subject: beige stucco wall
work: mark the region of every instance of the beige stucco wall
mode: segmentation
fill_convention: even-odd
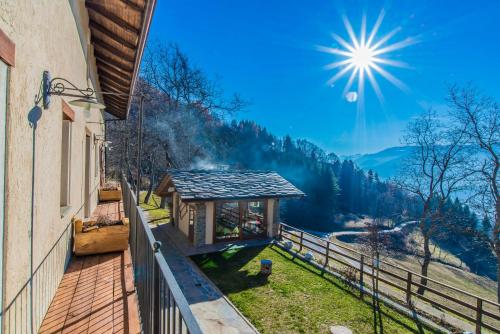
[[[206,240],[206,244],[213,244],[214,222],[214,217],[215,203],[213,202],[208,202],[204,205],[206,205],[206,232],[205,236]]]
[[[33,154],[32,144],[33,133],[27,119],[28,112],[33,108],[35,96],[38,92],[43,70],[48,70],[53,77],[64,77],[80,87],[87,87],[87,67],[85,54],[88,43],[87,14],[84,8],[84,1],[50,0],[0,0],[0,27],[15,44],[16,51],[15,66],[11,70],[7,128],[7,167],[6,216],[4,266],[4,305],[9,303],[29,277],[29,236],[31,205],[30,201]],[[82,216],[84,197],[85,134],[103,135],[103,125],[88,122],[103,122],[102,113],[94,109],[88,117],[78,107],[73,107],[76,117],[72,126],[71,161],[71,207],[63,218],[60,214],[60,183],[62,115],[61,98],[53,97],[49,110],[44,110],[36,132],[35,177],[35,197],[33,243],[34,267],[39,264],[74,216]],[[91,136],[92,145],[90,155],[91,189],[95,191],[99,182],[99,175],[95,175],[95,144]],[[93,192],[91,200],[93,210],[97,202],[97,191]],[[95,76],[95,63],[90,66],[91,75]],[[77,23],[82,25],[78,32]],[[93,59],[92,53],[88,59]]]
[[[273,237],[273,228],[274,209],[274,205],[275,199],[268,199],[266,205],[267,203],[267,218],[266,216],[267,222],[267,233],[268,237]]]

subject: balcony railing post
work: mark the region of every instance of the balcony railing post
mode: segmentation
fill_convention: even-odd
[[[161,315],[160,300],[161,296],[160,281],[160,269],[157,262],[154,256],[153,267],[153,287],[152,291],[153,295],[153,333],[161,333],[161,318],[160,320]],[[160,251],[161,246],[160,242],[156,241],[153,245],[153,250],[155,254]]]

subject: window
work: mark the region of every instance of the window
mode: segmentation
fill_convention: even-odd
[[[216,203],[215,210],[215,241],[225,241],[237,239],[246,239],[266,237],[265,201],[241,201],[239,202],[222,202]]]
[[[61,153],[61,172],[60,207],[66,207],[70,206],[71,167],[71,150],[72,124],[71,120],[67,119],[63,115],[62,126]]]
[[[96,136],[94,134],[94,154],[95,170],[94,177],[97,178],[99,174],[99,144]]]

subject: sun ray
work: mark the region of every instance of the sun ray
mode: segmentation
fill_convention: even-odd
[[[362,16],[361,26],[360,41],[360,45],[361,47],[365,47],[366,35],[366,16],[364,13]]]
[[[397,27],[388,33],[374,44],[374,45],[370,47],[375,50],[376,49],[377,49],[382,45],[385,43],[397,33],[401,30],[401,27]]]
[[[369,68],[367,69],[366,70],[367,76],[376,95],[378,99],[381,104],[384,104],[384,98],[379,85],[374,76],[370,68]]]
[[[415,39],[409,37],[404,40],[403,41],[392,44],[380,49],[374,50],[373,53],[374,56],[386,53],[400,49],[404,48],[417,43],[418,41]]]
[[[350,70],[352,68],[356,65],[353,64],[350,64],[335,75],[327,81],[327,85],[331,85],[334,83]]]
[[[351,52],[353,52],[355,49],[346,41],[343,38],[336,34],[332,34],[332,37],[340,44],[345,48]]]
[[[374,63],[378,63],[390,66],[397,67],[406,68],[410,68],[410,65],[404,62],[400,61],[393,60],[382,58],[377,57],[373,57],[372,60]]]
[[[356,67],[351,74],[347,83],[343,91],[342,96],[345,96],[347,93],[351,88],[355,78],[356,78],[356,73],[357,75],[358,70]]]
[[[318,46],[315,48],[319,51],[327,53],[339,55],[349,57],[351,56],[351,52],[346,51],[335,48],[323,46]]]
[[[347,17],[347,16],[344,15],[343,18],[344,25],[350,37],[352,42],[355,49],[359,48],[359,43],[352,27]]]
[[[326,65],[325,64],[324,69],[328,70],[330,69],[334,69],[348,64],[352,61],[350,59],[346,59],[346,60],[334,62]]]
[[[382,22],[385,15],[385,11],[382,9],[380,12],[376,22],[371,31],[367,41],[366,44],[366,46],[370,48],[370,46]]]
[[[409,88],[404,83],[388,72],[379,66],[373,63],[372,68],[389,81],[393,84],[400,89],[404,91],[409,91]]]

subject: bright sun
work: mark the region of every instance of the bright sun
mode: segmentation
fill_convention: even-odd
[[[366,15],[362,16],[361,28],[359,38],[355,33],[347,17],[343,16],[343,22],[349,36],[350,42],[348,42],[337,34],[332,34],[333,38],[342,48],[318,46],[318,50],[339,56],[344,58],[324,66],[326,70],[339,69],[337,73],[328,80],[327,84],[332,85],[342,77],[349,73],[350,75],[343,92],[343,97],[347,94],[356,80],[357,82],[357,94],[359,101],[363,101],[365,78],[368,78],[372,87],[380,101],[383,102],[383,96],[375,76],[375,72],[380,75],[402,90],[407,90],[405,84],[398,79],[384,68],[384,66],[403,67],[409,67],[406,63],[399,61],[389,59],[388,54],[393,51],[404,48],[418,42],[413,38],[407,38],[401,41],[390,44],[386,43],[402,28],[395,28],[383,37],[376,39],[376,35],[384,17],[385,13],[382,9],[372,29],[368,36],[366,29]]]
[[[365,68],[370,67],[373,65],[374,59],[373,51],[369,48],[365,46],[360,46],[352,51],[350,57],[351,63],[355,65],[355,66],[358,70],[363,69],[367,69]]]

